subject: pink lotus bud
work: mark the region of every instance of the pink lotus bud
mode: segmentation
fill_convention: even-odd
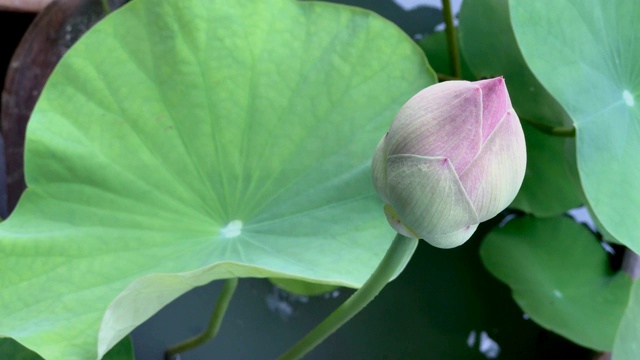
[[[389,222],[394,229],[405,236],[423,239],[436,247],[451,248],[462,244],[471,237],[479,223],[495,216],[513,201],[522,183],[526,165],[526,152],[524,136],[518,117],[512,107],[503,77],[474,82],[450,81],[431,86],[418,93],[403,106],[395,118],[389,131],[378,144],[372,163],[373,181],[376,189],[386,204],[384,209]]]

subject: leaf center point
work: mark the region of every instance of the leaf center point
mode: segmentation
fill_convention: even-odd
[[[634,106],[635,102],[634,97],[628,90],[624,90],[622,94],[625,102],[629,107]]]
[[[225,227],[220,230],[220,233],[223,238],[233,238],[239,236],[241,233],[243,225],[242,221],[238,220],[234,220],[230,222],[229,222]]]

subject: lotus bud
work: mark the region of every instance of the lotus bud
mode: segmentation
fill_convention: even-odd
[[[425,240],[436,247],[449,248],[459,246],[469,239],[480,223],[493,217],[508,206],[515,197],[523,181],[526,164],[526,152],[524,134],[518,118],[512,107],[503,77],[474,82],[462,81],[449,81],[428,87],[409,100],[400,110],[387,133],[378,144],[372,163],[372,169],[374,186],[384,202],[384,211],[391,226],[402,235]]]

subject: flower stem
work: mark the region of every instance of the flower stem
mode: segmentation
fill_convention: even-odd
[[[346,301],[329,316],[295,345],[279,358],[281,360],[288,360],[299,359],[309,352],[359,312],[371,301],[375,298],[382,289],[396,273],[406,258],[412,254],[415,248],[416,239],[407,238],[399,234],[397,234],[383,259],[368,280]]]
[[[453,21],[453,15],[451,7],[450,0],[442,0],[443,14],[446,27],[445,31],[446,33],[447,43],[449,55],[450,64],[453,77],[457,78],[461,78],[461,65],[459,55],[456,32]]]
[[[238,278],[231,278],[226,280],[226,281],[207,327],[202,333],[190,339],[186,340],[167,349],[165,353],[165,359],[169,360],[174,359],[176,355],[182,353],[199,346],[214,338],[217,334],[231,299],[237,287],[238,282]]]
[[[109,14],[111,12],[111,8],[109,4],[108,0],[101,0],[101,4],[105,15]]]

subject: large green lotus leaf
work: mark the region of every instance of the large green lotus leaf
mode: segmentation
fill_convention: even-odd
[[[640,96],[640,46],[637,40],[637,16],[640,12],[640,1],[621,1],[612,6],[611,2],[602,0],[561,0],[550,3],[531,1],[512,1],[510,5],[514,31],[525,59],[539,80],[562,105],[570,115],[576,127],[578,168],[585,195],[598,218],[613,237],[640,253],[640,238],[636,235],[640,218],[640,168],[638,162],[640,151],[640,113],[638,107]]]
[[[524,121],[522,125],[525,134],[527,151],[527,167],[523,183],[516,197],[510,206],[541,217],[546,217],[560,215],[571,209],[579,206],[583,203],[580,187],[572,181],[571,174],[573,170],[569,168],[571,164],[565,160],[566,142],[571,141],[564,138],[547,135],[538,130]]]
[[[613,273],[610,269],[606,252],[588,229],[567,217],[559,217],[542,219],[529,216],[510,221],[503,228],[495,228],[485,239],[480,250],[482,261],[491,273],[510,287],[515,300],[525,313],[542,326],[560,334],[583,346],[602,351],[609,351],[613,346],[616,330],[625,309],[632,282],[629,276],[622,272]]]
[[[528,67],[517,45],[510,22],[509,15],[508,0],[484,0],[482,1],[464,1],[459,14],[460,45],[462,53],[472,71],[477,78],[490,78],[498,76],[504,77],[514,107],[520,118],[549,126],[566,126],[571,124],[569,117],[558,103],[537,80]]]
[[[435,82],[435,76],[418,46],[395,26],[371,12],[320,2],[299,3],[287,0],[218,1],[214,0],[155,1],[136,0],[112,14],[87,33],[64,57],[49,80],[31,118],[26,139],[26,178],[28,187],[14,213],[0,227],[0,334],[13,337],[47,359],[95,359],[156,311],[186,291],[216,279],[235,277],[278,277],[359,288],[377,265],[394,238],[370,179],[370,162],[374,149],[401,105],[420,89]]]
[[[636,360],[640,358],[640,342],[637,341],[640,339],[640,282],[636,280],[632,286],[629,301],[625,312],[618,329],[612,353],[614,360]]]

